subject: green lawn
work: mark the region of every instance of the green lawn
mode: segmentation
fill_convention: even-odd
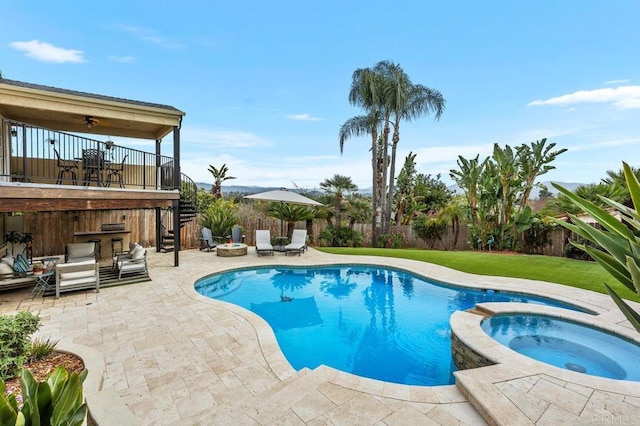
[[[483,275],[524,278],[557,283],[599,292],[606,293],[603,285],[605,281],[622,297],[636,301],[640,300],[637,295],[616,280],[600,266],[596,262],[581,261],[558,257],[534,255],[492,254],[485,252],[463,251],[442,251],[411,249],[352,248],[319,247],[318,250],[329,253],[351,255],[366,255],[405,258],[437,264],[465,272]]]

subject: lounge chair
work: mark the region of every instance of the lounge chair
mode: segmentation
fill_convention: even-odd
[[[292,236],[291,243],[284,247],[285,255],[297,253],[299,255],[307,249],[306,236],[307,238],[307,231],[302,229],[294,229]]]
[[[214,242],[211,229],[204,227],[203,226],[201,233],[201,243],[200,250],[207,249],[207,251],[211,251],[211,249],[215,248],[217,244],[217,243]]]
[[[270,230],[256,230],[256,252],[259,256],[263,254],[269,254],[273,256],[274,252],[274,248],[271,244],[270,237]]]

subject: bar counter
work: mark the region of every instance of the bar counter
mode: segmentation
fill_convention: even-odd
[[[107,260],[111,261],[113,254],[111,250],[111,238],[116,237],[123,237],[123,244],[122,248],[124,251],[128,251],[131,230],[111,230],[107,231],[94,231],[74,232],[75,242],[81,243],[82,242],[89,242],[87,240],[101,238],[101,260]],[[116,248],[120,248],[117,244]],[[102,239],[101,236],[105,236]]]

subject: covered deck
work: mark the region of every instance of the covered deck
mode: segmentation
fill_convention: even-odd
[[[180,229],[180,198],[195,196],[196,190],[195,183],[180,173],[180,128],[184,112],[170,106],[62,89],[0,78],[0,212],[38,211],[71,211],[150,208],[158,209],[156,227],[160,236],[160,209],[173,209],[172,229]],[[155,152],[142,151],[132,147],[134,139],[154,140]],[[168,138],[172,144],[172,156],[161,155],[162,142]],[[175,263],[177,267],[180,243],[179,232],[175,232]],[[115,144],[110,138],[127,138]]]

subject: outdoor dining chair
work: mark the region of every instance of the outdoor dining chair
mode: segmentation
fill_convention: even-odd
[[[117,181],[121,189],[125,187],[123,180],[123,173],[126,160],[129,155],[125,155],[123,158],[121,163],[109,164],[106,169],[107,173],[106,186],[110,187],[111,183]]]
[[[104,151],[97,149],[83,149],[82,154],[83,180],[83,185],[87,185],[92,181],[96,181],[99,185],[101,181],[103,181],[102,173],[105,167]]]
[[[65,175],[69,174],[71,178],[73,185],[77,185],[77,173],[79,170],[78,161],[74,160],[65,160],[61,159],[58,149],[54,148],[54,152],[56,157],[58,170],[58,174],[56,184],[58,185],[62,183],[64,179]]]

